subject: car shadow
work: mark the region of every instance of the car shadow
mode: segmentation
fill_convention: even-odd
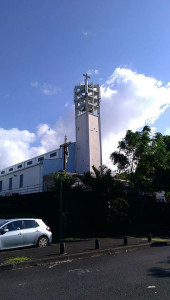
[[[168,242],[153,242],[153,244],[152,242],[150,246],[153,247],[157,247],[168,246]]]
[[[161,278],[170,277],[170,268],[154,267],[149,269],[149,272],[148,276],[152,276],[154,277]],[[158,264],[162,264],[165,263],[170,264],[170,255],[168,258],[167,256],[167,260],[166,262],[164,261],[159,261]]]
[[[155,266],[153,269],[152,267],[149,271],[149,276],[153,276],[159,278],[161,278],[170,277],[170,269],[156,268]]]

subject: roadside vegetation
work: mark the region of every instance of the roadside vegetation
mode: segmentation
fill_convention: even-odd
[[[7,260],[4,261],[3,264],[14,264],[24,262],[30,260],[30,258],[26,257],[14,257],[16,258],[11,258]]]
[[[134,132],[128,130],[125,136],[118,144],[118,150],[111,154],[110,158],[117,170],[116,174],[113,177],[112,171],[103,165],[99,170],[93,167],[93,173],[88,172],[83,175],[77,175],[73,176],[62,173],[62,177],[56,176],[55,187],[59,190],[60,178],[62,178],[63,184],[63,195],[67,198],[72,193],[73,197],[81,196],[79,200],[84,208],[82,199],[85,195],[86,199],[90,199],[91,203],[86,202],[86,215],[88,215],[87,206],[89,209],[89,221],[92,216],[94,225],[93,229],[100,234],[122,232],[128,229],[135,234],[135,227],[142,229],[147,227],[147,224],[156,229],[159,225],[170,225],[170,208],[168,203],[156,203],[155,193],[161,191],[165,191],[166,195],[169,196],[170,186],[170,136],[164,136],[160,133],[152,133],[150,126],[144,126],[142,130]]]
[[[163,232],[169,235],[170,229],[170,203],[157,203],[154,192],[165,191],[167,196],[170,196],[170,136],[164,135],[158,133],[152,134],[150,127],[146,126],[140,131],[133,132],[129,129],[124,137],[118,144],[118,150],[114,152],[110,155],[111,160],[117,169],[115,174],[107,167],[103,166],[99,169],[93,168],[93,173],[88,172],[82,175],[74,174],[69,174],[63,171],[53,174],[53,185],[48,192],[6,197],[0,199],[0,218],[26,217],[41,218],[50,226],[53,233],[54,239],[59,237],[61,215],[62,215],[63,237],[79,238],[99,236],[102,237],[110,235],[118,236],[122,234],[131,235],[145,235],[151,233],[161,235]]]
[[[168,194],[170,190],[170,136],[164,136],[160,133],[152,134],[150,127],[146,126],[140,131],[133,132],[130,130],[128,130],[123,140],[119,142],[118,147],[118,151],[113,152],[110,157],[114,165],[117,166],[118,171],[115,177],[126,180],[130,183],[130,187],[135,189],[142,193],[152,193],[160,191],[164,191]]]

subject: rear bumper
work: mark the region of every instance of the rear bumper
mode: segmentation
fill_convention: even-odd
[[[49,243],[52,243],[52,232],[49,236]]]

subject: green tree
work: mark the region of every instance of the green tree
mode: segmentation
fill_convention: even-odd
[[[137,132],[133,132],[130,130],[127,131],[125,137],[122,141],[119,142],[118,147],[119,151],[116,151],[111,154],[110,157],[112,161],[117,167],[119,172],[124,172],[131,173],[135,172],[137,166],[139,162],[142,155],[148,151],[148,145],[150,141],[150,128],[146,125],[141,132],[135,131]]]
[[[61,184],[62,181],[62,187],[63,193],[67,193],[71,190],[73,186],[76,181],[76,178],[73,176],[69,174],[64,171],[60,172],[56,172],[53,177],[53,183],[52,190],[60,192]]]
[[[99,170],[93,166],[93,173],[88,172],[81,176],[79,176],[82,181],[82,188],[90,192],[92,198],[95,203],[95,216],[94,220],[99,231],[104,231],[111,230],[112,226],[116,223],[116,224],[121,222],[126,219],[127,215],[127,209],[128,205],[125,199],[124,189],[122,183],[118,180],[114,179],[113,175],[111,170],[105,166],[102,166]]]
[[[113,152],[110,157],[114,165],[116,165],[119,173],[123,173],[126,174],[126,179],[129,179],[133,187],[144,192],[151,192],[163,190],[168,191],[170,188],[167,178],[169,180],[170,168],[170,136],[164,136],[160,133],[157,133],[151,136],[151,130],[147,125],[140,131],[133,132],[128,130],[124,139],[120,142],[118,146],[119,152],[117,151]],[[122,161],[127,163],[123,166]]]
[[[87,172],[81,176],[78,177],[81,178],[81,179],[83,183],[83,187],[87,190],[89,190],[93,191],[98,194],[102,195],[106,195],[110,190],[112,188],[113,180],[112,172],[110,169],[103,165],[98,170],[97,168],[93,166],[93,173],[89,172]]]

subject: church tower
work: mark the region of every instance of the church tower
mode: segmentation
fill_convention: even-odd
[[[88,79],[90,78],[87,74],[83,74],[85,77],[85,83],[80,83],[80,86],[75,86],[74,91],[75,114],[76,136],[76,172],[80,173],[89,172],[87,171],[93,172],[92,166],[94,165],[98,169],[102,164],[101,136],[100,115],[100,89],[99,85],[95,85],[92,83],[88,83]]]

